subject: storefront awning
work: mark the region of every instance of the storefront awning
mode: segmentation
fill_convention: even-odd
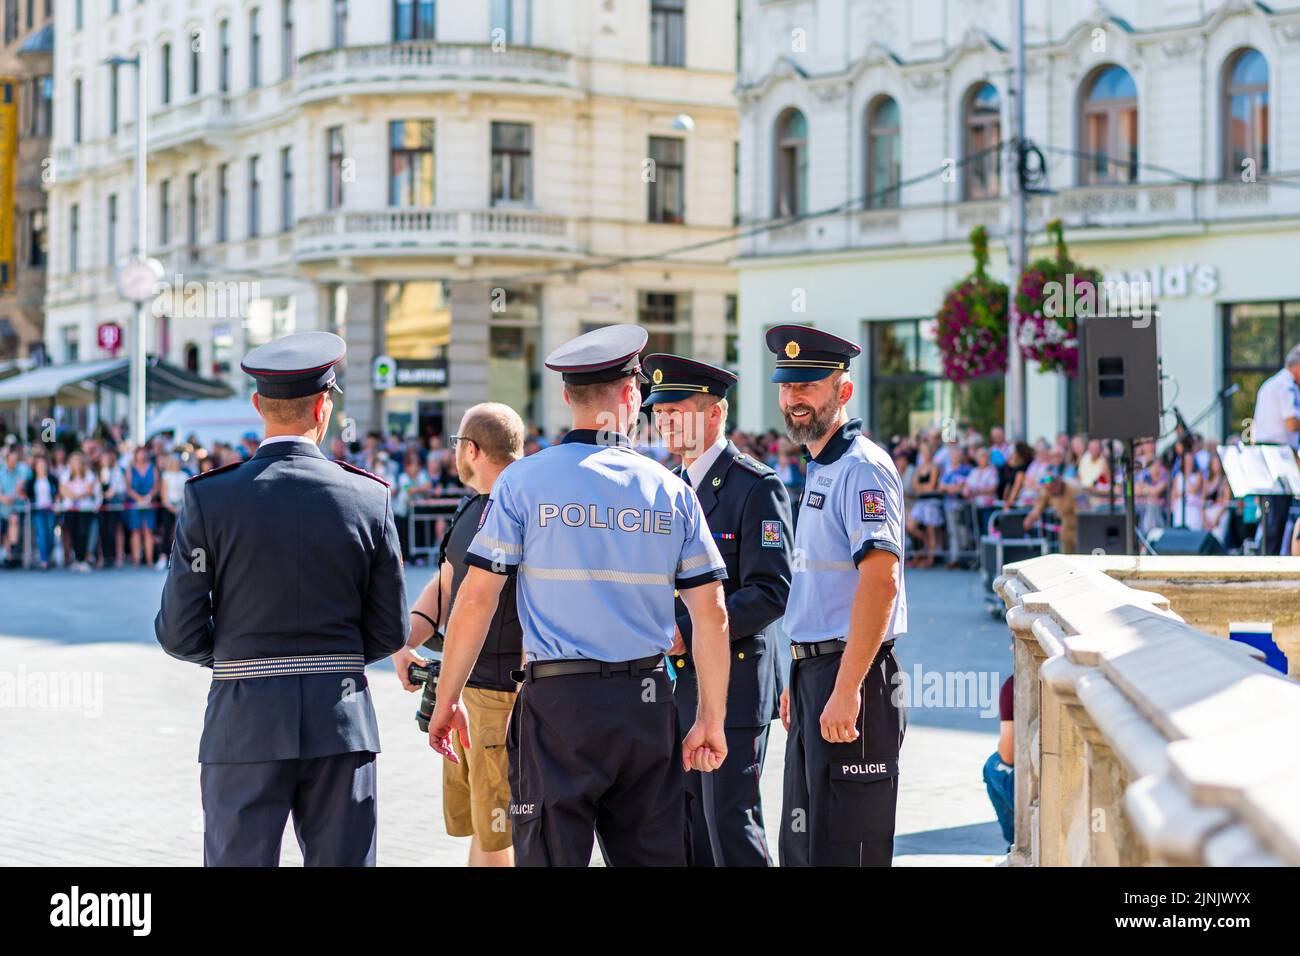
[[[27,400],[68,398],[79,404],[85,403],[85,391],[99,387],[123,393],[129,392],[130,364],[128,358],[120,358],[42,367],[23,374],[0,380],[0,403],[13,403]],[[233,389],[221,382],[202,378],[188,371],[151,357],[146,364],[146,401],[151,403],[181,399],[224,398],[233,394]]]

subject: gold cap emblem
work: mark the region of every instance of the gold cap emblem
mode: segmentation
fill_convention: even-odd
[[[652,377],[653,383],[657,385],[661,383],[663,379],[663,373],[661,369],[656,368],[653,373]]]
[[[800,353],[800,346],[796,341],[792,340],[786,343],[784,351],[788,359],[795,359]]]

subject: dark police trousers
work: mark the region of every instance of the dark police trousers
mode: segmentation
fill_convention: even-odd
[[[792,661],[790,683],[790,722],[785,761],[783,803],[779,845],[780,866],[891,866],[898,787],[898,757],[907,721],[896,676],[899,667],[890,641],[881,648],[868,671],[860,692],[861,707],[857,725],[859,738],[851,743],[829,743],[821,736],[820,717],[834,687],[842,654],[833,654]]]
[[[727,755],[721,767],[709,773],[691,770],[685,774],[686,804],[686,837],[688,865],[696,867],[762,867],[771,865],[764,825],[759,783],[765,759],[770,723],[759,727],[725,727]],[[682,734],[686,733],[694,719],[698,695],[697,677],[693,665],[677,669],[674,691]]]
[[[201,788],[204,811],[204,866],[277,867],[282,837],[290,813],[306,866],[375,866],[376,849],[376,769],[374,752],[360,751],[315,758],[239,763],[202,763]]]
[[[510,815],[516,866],[587,866],[590,862],[594,835],[598,837],[606,863],[611,866],[684,866],[684,795],[678,720],[669,679],[662,666],[652,671],[554,676],[527,681],[521,688],[511,718],[507,740],[511,794]]]

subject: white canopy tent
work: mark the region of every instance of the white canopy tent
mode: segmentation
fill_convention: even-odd
[[[101,389],[127,393],[130,359],[118,358],[45,366],[0,380],[0,406],[17,405],[20,409],[19,420],[24,430],[30,421],[29,402],[46,400],[51,406],[76,407],[96,403]],[[163,402],[179,399],[221,399],[231,395],[233,390],[223,382],[206,379],[151,356],[146,363],[146,399],[150,402]]]

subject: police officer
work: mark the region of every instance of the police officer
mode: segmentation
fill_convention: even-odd
[[[248,352],[241,367],[257,381],[253,404],[265,422],[266,437],[251,460],[216,469],[187,481],[155,635],[171,656],[213,669],[200,750],[205,865],[277,866],[283,830],[291,813],[306,865],[373,865],[375,861],[377,728],[364,665],[391,656],[405,642],[407,621],[403,569],[387,483],[346,463],[329,461],[318,448],[332,416],[337,364],[344,356],[344,340],[326,332],[294,334]]]
[[[777,356],[773,379],[780,387],[780,404],[790,438],[804,446],[807,476],[795,533],[792,586],[783,624],[792,642],[791,677],[780,706],[788,731],[779,853],[782,866],[890,865],[898,789],[898,760],[906,718],[896,692],[898,665],[893,648],[895,638],[906,631],[902,482],[887,452],[862,435],[860,419],[849,419],[846,408],[854,393],[848,366],[861,348],[834,335],[801,326],[777,326],[767,333],[766,344]]]
[[[791,508],[786,488],[772,469],[741,452],[724,434],[728,405],[725,396],[738,379],[729,371],[676,355],[654,354],[643,360],[652,385],[646,403],[654,409],[657,427],[669,450],[684,459],[679,473],[695,490],[728,572],[725,585],[732,651],[727,701],[726,734],[729,759],[711,774],[687,773],[687,851],[691,866],[770,866],[759,788],[770,723],[777,716],[778,678],[777,622],[784,612],[790,585]],[[679,600],[677,608],[677,640],[669,655],[676,676],[674,695],[683,727],[694,721],[697,699],[696,675],[690,651],[692,632],[689,614]]]
[[[466,560],[470,567],[454,605],[446,639],[437,707],[430,724],[430,745],[449,759],[456,759],[448,736],[454,728],[465,747],[471,747],[461,692],[481,647],[508,572],[515,568],[526,662],[507,740],[512,798],[510,816],[517,865],[586,866],[590,859],[594,830],[609,865],[684,865],[684,768],[715,771],[727,753],[724,723],[728,660],[726,608],[720,580],[727,574],[696,497],[681,479],[634,449],[628,435],[641,409],[639,356],[649,336],[636,326],[612,326],[586,333],[551,353],[545,364],[563,375],[574,426],[562,442],[506,467],[494,486]],[[701,696],[696,723],[682,741],[664,657],[675,635],[673,587],[679,589],[692,621]]]

